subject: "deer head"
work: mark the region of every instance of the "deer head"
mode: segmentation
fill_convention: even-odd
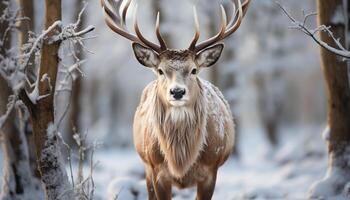
[[[236,10],[236,4],[231,0],[233,7],[233,15],[229,23],[227,23],[227,16],[224,8],[221,4],[221,27],[219,32],[214,36],[198,44],[200,33],[199,24],[196,9],[194,9],[194,15],[196,31],[193,39],[187,50],[176,50],[168,48],[160,32],[159,11],[157,15],[156,26],[156,35],[159,42],[159,45],[150,41],[143,36],[138,25],[137,17],[135,15],[135,20],[134,27],[136,35],[127,31],[125,25],[126,16],[132,0],[121,0],[117,1],[113,0],[100,0],[105,14],[105,20],[107,24],[113,31],[129,40],[133,42],[132,46],[136,57],[139,63],[151,69],[157,74],[158,82],[158,95],[165,104],[176,107],[190,105],[194,102],[200,91],[199,85],[197,79],[198,72],[202,69],[214,65],[219,59],[223,49],[224,45],[219,42],[231,35],[238,29],[247,10],[250,0],[246,0],[242,5],[241,0],[237,0],[238,7]]]

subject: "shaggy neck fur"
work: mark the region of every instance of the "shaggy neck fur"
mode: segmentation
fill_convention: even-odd
[[[171,173],[174,177],[179,178],[183,177],[194,163],[195,163],[206,141],[206,103],[204,97],[202,87],[200,93],[192,106],[180,107],[167,107],[157,95],[155,98],[155,103],[153,115],[156,124],[158,141],[160,142],[160,147],[164,155]]]

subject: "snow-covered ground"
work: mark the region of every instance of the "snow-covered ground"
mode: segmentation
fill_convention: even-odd
[[[312,183],[322,178],[325,173],[327,164],[326,151],[326,147],[320,136],[316,131],[322,130],[312,129],[312,137],[308,138],[296,132],[293,135],[292,130],[284,134],[282,143],[274,150],[268,147],[261,139],[258,134],[242,141],[241,147],[242,151],[240,160],[231,157],[219,171],[216,188],[213,199],[220,200],[226,199],[239,200],[251,199],[268,200],[302,200],[307,198],[307,192]],[[147,194],[142,163],[137,154],[132,148],[128,149],[113,149],[97,151],[95,158],[99,163],[94,173],[94,177],[96,184],[96,194],[99,199],[114,199],[117,195],[119,199],[124,200],[135,199],[140,200],[147,199]],[[180,200],[195,199],[195,188],[183,190],[178,190],[174,187],[174,199]]]
[[[250,131],[248,130],[242,131],[245,137],[243,137],[239,146],[241,151],[240,159],[230,158],[219,171],[216,187],[213,200],[247,200],[251,199],[264,200],[303,200],[307,199],[307,192],[313,182],[320,180],[325,175],[327,163],[326,146],[321,136],[322,126],[320,125],[315,127],[307,128],[288,129],[280,133],[281,144],[274,148],[269,147],[260,131],[254,130]],[[95,200],[113,200],[117,195],[119,200],[142,200],[147,199],[147,195],[142,162],[133,148],[127,148],[123,149],[113,148],[108,149],[100,148],[95,152],[94,161],[98,163],[93,173],[93,175],[96,187],[95,192],[96,196]],[[178,190],[174,187],[174,200],[180,200],[195,199],[195,188],[183,190]],[[2,153],[0,150],[0,164],[2,168]],[[86,170],[89,170],[89,166],[86,166]],[[0,177],[2,172],[0,168]]]

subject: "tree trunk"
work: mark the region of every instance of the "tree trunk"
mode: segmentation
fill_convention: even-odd
[[[59,61],[58,52],[61,41],[50,44],[46,41],[44,41],[41,51],[41,59],[38,79],[40,80],[44,75],[50,78],[50,83],[47,81],[38,81],[39,95],[50,95],[41,99],[36,104],[26,105],[30,111],[33,125],[34,138],[39,169],[45,189],[46,199],[50,200],[57,199],[73,199],[73,195],[61,157],[60,150],[57,138],[55,134],[56,130],[52,125],[54,124],[54,95]],[[55,22],[61,19],[61,0],[45,0],[45,29],[47,29]],[[61,31],[57,29],[48,33],[48,38],[54,35],[56,31]]]
[[[344,9],[345,23],[345,31],[346,47],[349,51],[350,49],[350,2],[349,4],[348,0],[343,0]],[[350,77],[350,60],[347,61],[348,71],[348,77]],[[349,83],[350,85],[350,81],[349,79]]]
[[[75,71],[73,75],[74,79],[74,81],[72,84],[72,90],[71,99],[72,101],[70,113],[70,119],[68,123],[68,144],[72,146],[75,144],[73,137],[74,133],[75,133],[73,129],[74,128],[76,132],[81,132],[80,122],[81,106],[80,108],[81,98],[82,82],[81,75],[79,72]],[[78,16],[80,12],[83,7],[83,0],[76,0],[75,5],[75,16],[74,20],[78,19]],[[78,43],[75,48],[76,50],[76,56],[79,60],[78,61],[82,60],[84,56],[82,47]],[[81,18],[81,23],[80,23],[77,31],[81,30],[81,29],[84,25],[86,20],[86,16],[84,12]]]
[[[350,179],[350,163],[348,158],[350,143],[350,93],[349,82],[347,72],[347,63],[335,55],[321,48],[322,65],[327,87],[328,111],[329,141],[328,139],[328,155],[329,159],[328,170],[326,178],[315,185],[311,192],[312,197],[343,195],[349,195],[349,191],[344,191],[344,187]],[[336,20],[343,15],[343,11],[342,0],[318,0],[319,24],[323,24],[330,27],[336,38],[342,38],[342,42],[344,45],[345,31],[345,27],[344,20]],[[320,33],[321,40],[335,47],[334,43],[324,31]],[[324,189],[325,185],[329,194],[325,194]]]
[[[23,119],[20,117],[16,117],[16,113],[14,109],[8,117],[2,129],[0,132],[3,137],[3,145],[2,143],[4,158],[2,192],[1,191],[0,199],[6,200],[19,199],[37,200],[43,196],[40,187],[40,183],[33,175],[30,166],[27,142],[24,132],[24,127],[22,121],[17,119]],[[7,107],[8,99],[12,92],[4,78],[0,76],[0,115],[6,113]],[[9,33],[7,38],[0,51],[0,55],[5,55],[7,50],[11,48],[11,33]],[[5,31],[8,26],[8,22],[4,21],[0,24],[0,37],[3,38]],[[7,6],[0,2],[0,13],[2,13]]]
[[[18,41],[20,49],[22,54],[25,53],[23,48],[26,43],[28,43],[30,32],[34,32],[34,27],[35,19],[33,14],[34,10],[33,0],[17,0],[20,10],[20,16],[23,18],[29,18],[26,20],[21,20],[19,23]],[[31,128],[25,128],[25,133],[27,141],[29,148],[30,164],[33,171],[36,176],[40,179],[40,174],[37,166],[35,152],[35,148],[33,134]],[[35,75],[36,68],[35,61],[35,57],[36,56],[32,55],[29,60],[27,70],[28,70],[26,73],[30,81],[35,81]],[[26,127],[31,126],[30,121],[24,121]]]

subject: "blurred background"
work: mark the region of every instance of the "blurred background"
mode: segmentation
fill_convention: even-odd
[[[215,66],[201,72],[200,76],[210,81],[219,87],[230,104],[237,126],[237,134],[236,149],[232,157],[220,171],[214,199],[305,199],[309,186],[323,175],[326,168],[326,146],[321,134],[326,125],[326,102],[323,75],[320,68],[318,47],[302,33],[288,28],[290,22],[273,0],[253,0],[240,28],[235,34],[225,41],[225,48],[222,58]],[[146,190],[142,163],[133,149],[132,136],[132,128],[133,116],[139,101],[143,88],[156,77],[153,72],[140,65],[134,57],[130,42],[112,32],[105,24],[98,0],[89,0],[83,19],[84,24],[96,26],[95,37],[88,40],[85,51],[80,56],[86,60],[82,68],[85,74],[75,85],[70,112],[66,119],[66,124],[62,130],[68,142],[72,139],[72,128],[76,127],[79,132],[88,132],[90,139],[104,143],[96,152],[95,160],[99,162],[95,172],[98,199],[112,199],[117,195],[121,199],[146,199]],[[154,26],[157,12],[161,11],[161,30],[171,48],[187,48],[194,33],[193,6],[197,7],[201,26],[202,40],[214,35],[218,31],[220,14],[219,6],[222,2],[230,14],[229,0],[133,0],[139,4],[138,17],[142,32],[155,42]],[[303,19],[303,12],[315,12],[315,1],[311,0],[298,1],[292,0],[284,0],[280,2],[297,18]],[[63,0],[63,17],[65,24],[74,21],[82,7],[84,0]],[[40,0],[34,0],[36,25],[42,25],[43,12],[39,12],[43,5]],[[194,189],[182,191],[175,190],[174,199],[194,199]],[[63,108],[66,95],[57,96],[56,103]],[[127,24],[133,24],[132,13],[127,18]],[[61,115],[64,109],[58,109],[56,115]],[[316,26],[315,21],[311,20],[309,26]],[[37,26],[36,31],[42,30],[42,26]]]

